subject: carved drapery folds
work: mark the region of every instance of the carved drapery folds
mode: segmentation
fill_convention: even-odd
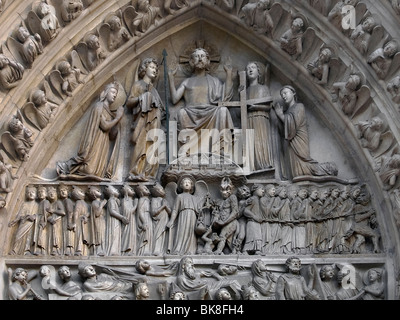
[[[399,222],[400,159],[393,113],[398,112],[399,62],[398,40],[382,19],[362,1],[309,1],[294,5],[287,1],[132,1],[119,8],[114,5],[97,18],[95,27],[80,34],[46,70],[32,88],[23,80],[33,78],[36,63],[42,66],[53,42],[62,42],[60,34],[83,22],[90,6],[103,7],[103,1],[48,1],[33,1],[23,18],[5,37],[1,52],[0,81],[5,97],[12,96],[20,88],[31,88],[17,101],[15,114],[1,124],[0,195],[13,197],[17,171],[24,171],[29,164],[31,149],[41,145],[48,132],[55,132],[54,120],[75,108],[75,96],[95,82],[98,89],[82,105],[85,120],[68,151],[56,153],[64,158],[53,159],[52,177],[36,175],[23,186],[25,195],[10,212],[8,232],[10,240],[5,253],[15,271],[20,267],[11,263],[15,257],[32,255],[51,261],[44,269],[18,270],[22,276],[10,273],[9,298],[13,299],[21,293],[24,299],[87,299],[90,293],[96,299],[169,299],[173,296],[200,299],[350,299],[384,299],[394,294],[386,292],[384,227],[379,224],[389,216]],[[161,52],[148,54],[136,45],[146,45],[176,18],[181,22],[191,15],[193,8],[224,18],[268,49],[262,55],[233,53],[233,61],[222,43],[213,43],[201,32],[202,40],[190,39],[194,45],[176,49],[170,63]],[[332,107],[346,132],[343,139],[352,136],[363,155],[377,181],[351,176],[353,172],[339,155],[332,159],[312,136],[317,116],[312,111]],[[241,266],[225,282],[218,277],[217,266],[206,263],[199,268],[221,282],[205,281],[195,286],[185,275],[183,260],[167,267],[157,265],[158,258],[166,256],[176,260],[183,255],[219,258],[227,260],[241,258],[255,263]],[[71,264],[60,271],[56,280],[51,260],[72,257],[77,260],[93,257],[97,259],[119,258],[123,261],[143,257],[152,261],[146,274],[124,267],[124,272],[110,266],[96,266],[107,273],[98,277],[115,285],[108,289],[90,282],[94,267]],[[300,257],[328,255],[339,262],[334,266],[310,265],[302,280],[309,289],[295,293],[283,288],[301,266],[301,261],[288,259],[287,266],[263,263],[272,256],[292,256]],[[341,284],[342,268],[352,270],[359,281],[353,290],[343,291]],[[29,273],[35,271],[54,285],[42,289],[37,283],[28,291]],[[371,195],[378,185],[393,211],[388,215]],[[135,56],[124,71],[115,61],[132,49]],[[374,257],[354,267],[346,261],[363,256]],[[355,8],[354,22],[342,10],[345,5]],[[323,271],[330,266],[338,279],[331,282]],[[168,272],[168,279],[155,289],[156,278]],[[280,59],[288,64],[282,75],[276,62]],[[182,152],[168,159],[175,143]],[[306,89],[307,84],[312,84],[317,100]],[[75,272],[73,281],[66,276],[68,267]],[[254,150],[242,148],[257,139]],[[203,129],[220,131],[201,136]],[[170,115],[178,123],[171,131]],[[317,128],[323,138],[330,130]],[[200,15],[199,21],[206,25],[208,17]],[[119,70],[106,69],[112,64]],[[197,136],[193,145],[187,142]]]

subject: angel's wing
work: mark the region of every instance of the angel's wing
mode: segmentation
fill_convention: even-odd
[[[109,42],[111,30],[110,26],[108,23],[104,23],[100,26],[99,31],[99,40],[102,48],[104,48],[108,51],[110,52],[112,51],[110,47],[109,49]]]
[[[89,72],[88,71],[82,62],[82,61],[77,51],[76,50],[72,50],[70,54],[71,60],[71,66],[80,70],[82,74],[87,75],[88,75]]]
[[[23,45],[13,37],[11,36],[10,35],[7,39],[7,47],[10,53],[11,53],[15,60],[23,64],[24,67],[28,69],[30,66],[23,57],[21,53],[23,50]]]
[[[365,16],[368,10],[367,11],[367,7],[364,3],[360,2],[356,5],[356,25],[360,24],[362,20]]]
[[[45,93],[48,101],[58,105],[62,104],[63,100],[63,99],[54,94],[53,90],[48,82],[48,81],[45,80],[42,84],[43,90]]]
[[[1,137],[1,143],[5,152],[9,157],[11,159],[15,161],[21,160],[23,159],[20,159],[15,149],[15,145],[17,145],[18,141],[12,135],[9,131],[7,131],[3,133]]]
[[[83,65],[86,70],[91,71],[90,65],[88,61],[88,48],[86,43],[84,42],[79,42],[76,47],[76,51]]]
[[[61,74],[59,70],[54,70],[52,71],[51,71],[48,77],[49,82],[51,87],[57,96],[62,99],[66,95],[62,88],[63,82],[63,80]]]
[[[51,40],[47,33],[43,30],[42,23],[41,19],[39,18],[35,12],[31,10],[28,13],[26,21],[27,26],[31,33],[32,34],[39,34],[43,42],[47,43]]]
[[[37,109],[33,103],[31,102],[27,102],[22,108],[22,112],[25,118],[28,122],[30,124],[40,131],[46,127],[47,123],[48,122],[40,121],[40,120]]]
[[[138,71],[141,61],[140,59],[136,59],[129,67],[129,71],[125,74],[127,74],[125,81],[124,88],[125,86],[125,91],[130,93],[132,89],[133,84],[139,80]]]
[[[315,29],[314,29],[310,27],[308,28],[307,28],[303,35],[303,48],[301,56],[299,57],[299,61],[300,63],[311,60],[312,54],[315,52],[319,52],[319,49],[323,43],[321,39],[316,35]]]
[[[165,187],[166,199],[172,208],[173,208],[177,194],[177,183],[175,182],[169,182]]]
[[[277,2],[275,2],[271,7],[271,8],[269,11],[273,21],[273,30],[271,31],[273,39],[275,36],[275,32],[279,25],[282,17],[283,15],[283,9],[281,4]]]
[[[392,146],[394,141],[394,137],[392,132],[388,131],[381,135],[381,141],[379,147],[375,150],[370,152],[374,158],[377,158],[386,153]]]
[[[355,109],[352,115],[351,114],[351,118],[355,119],[366,111],[370,106],[371,100],[372,100],[371,95],[370,89],[368,86],[364,85],[357,91],[357,101]]]
[[[372,31],[367,50],[367,56],[368,56],[378,47],[380,47],[381,43],[385,36],[384,28],[380,25],[377,26],[376,25]]]
[[[195,187],[195,191],[194,195],[199,199],[203,199],[209,192],[209,189],[207,183],[202,180],[200,180],[196,182]]]
[[[127,6],[123,12],[123,20],[132,36],[135,36],[136,29],[133,24],[133,20],[138,14],[136,11],[135,7],[131,6]]]
[[[348,68],[337,58],[332,58],[329,63],[330,69],[328,79],[328,85],[330,88],[333,84],[334,83],[339,81],[341,76],[346,72],[346,68]]]
[[[389,72],[388,73],[385,78],[386,79],[392,78],[397,72],[399,70],[400,66],[400,52],[397,52],[393,58],[390,68]]]

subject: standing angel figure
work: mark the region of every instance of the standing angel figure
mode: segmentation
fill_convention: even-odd
[[[134,83],[129,97],[126,104],[129,109],[132,109],[134,119],[133,132],[131,141],[134,146],[131,158],[131,165],[128,180],[133,181],[147,181],[156,177],[160,163],[156,159],[159,154],[151,154],[150,149],[158,134],[157,130],[161,128],[161,123],[164,106],[158,92],[154,86],[154,83],[158,75],[158,64],[156,60],[151,58],[146,58],[141,62],[138,72],[139,80]]]
[[[115,82],[107,85],[101,93],[99,99],[92,107],[87,125],[84,130],[78,151],[76,156],[65,162],[57,162],[57,173],[62,177],[70,177],[82,180],[88,179],[101,180],[108,180],[112,178],[115,172],[117,154],[119,149],[119,123],[124,113],[124,109],[122,105],[118,107],[116,112],[113,111],[112,105],[116,100],[119,90],[119,85]]]
[[[208,188],[201,183],[196,181],[191,175],[182,175],[179,179],[177,185],[176,183],[172,183],[177,188],[172,192],[176,192],[174,199],[174,205],[172,211],[170,220],[166,226],[169,230],[170,235],[169,236],[168,251],[175,255],[196,254],[197,248],[197,238],[195,230],[198,214],[203,206],[205,200]]]

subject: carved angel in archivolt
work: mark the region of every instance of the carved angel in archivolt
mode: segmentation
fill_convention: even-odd
[[[26,27],[21,26],[16,30],[8,37],[7,42],[7,46],[11,53],[16,57],[23,63],[24,63],[26,68],[31,68],[33,63],[38,56],[43,52],[43,45],[42,40],[39,34],[31,35]]]
[[[372,117],[373,118],[366,120],[357,122],[355,125],[357,130],[358,138],[360,139],[362,147],[368,149],[374,156],[378,156],[384,154],[392,145],[394,141],[393,134],[389,131],[387,131],[387,122],[383,114]]]
[[[53,118],[58,107],[59,106],[47,100],[46,92],[40,89],[35,89],[32,93],[28,102],[23,106],[22,111],[24,116],[29,122],[33,126],[40,131],[44,129]]]
[[[61,25],[56,14],[54,6],[48,4],[47,1],[41,0],[43,1],[33,3],[31,12],[30,10],[27,17],[27,24],[30,30],[35,34],[39,34],[41,37],[43,42],[46,43],[52,41],[59,33],[61,29]]]
[[[22,64],[19,63],[3,54],[0,54],[0,84],[3,89],[9,90],[17,86],[20,82],[22,80],[25,69]]]
[[[382,47],[377,49],[370,54],[367,60],[368,64],[370,64],[373,69],[376,73],[379,79],[384,80],[388,75],[392,74],[397,71],[400,66],[400,59],[399,44],[394,40],[390,40]]]
[[[135,36],[139,36],[144,33],[152,26],[157,26],[157,21],[162,18],[162,15],[160,7],[152,6],[148,0],[132,0],[132,4],[126,8],[123,12],[123,17],[126,24],[131,34]]]
[[[377,25],[377,22],[373,16],[368,16],[363,19],[361,23],[357,25],[350,35],[350,39],[354,45],[355,48],[364,56],[368,51],[370,42],[373,32],[379,32],[374,30],[375,28],[379,28],[375,30],[381,30],[381,34],[383,29]]]
[[[17,114],[12,117],[7,124],[7,130],[1,136],[1,143],[4,150],[12,161],[27,161],[29,158],[29,152],[33,145],[32,137],[33,133],[24,125],[22,115],[18,110]]]
[[[400,76],[397,76],[391,80],[388,84],[387,87],[387,91],[391,94],[392,98],[392,100],[396,103],[400,103]]]
[[[380,157],[380,158],[377,162],[377,170],[384,186],[384,190],[390,190],[398,186],[398,179],[400,175],[400,154],[397,147],[392,152],[384,155]]]
[[[280,41],[280,45],[282,49],[295,59],[301,55],[303,51],[303,36],[304,32],[307,28],[307,24],[304,18],[299,15],[293,17],[290,28],[281,36]]]
[[[72,66],[68,60],[62,60],[56,65],[56,69],[52,71],[49,75],[49,79],[52,89],[57,93],[60,98],[64,98],[66,96],[70,97],[75,89],[81,84],[84,82],[81,78],[81,70]]]
[[[107,48],[108,51],[111,52],[116,50],[131,38],[131,36],[126,28],[122,25],[122,21],[120,15],[121,14],[112,14],[106,18],[104,22],[100,27],[99,32],[101,41],[103,41],[103,47]]]
[[[253,28],[256,32],[261,34],[265,34],[269,37],[271,37],[274,26],[274,22],[272,18],[271,13],[272,7],[270,10],[271,0],[260,0],[257,2],[249,2],[241,9],[240,14],[240,18],[243,18],[245,22],[248,26]]]
[[[69,23],[78,18],[81,14],[84,9],[84,6],[81,0],[52,0],[52,2],[56,8],[56,11],[58,11],[62,21],[65,23]]]
[[[12,171],[13,167],[12,166],[9,162],[7,157],[4,153],[4,152],[0,150],[0,192],[8,193],[12,191],[12,184],[14,180],[18,178],[18,177],[14,175]]]
[[[370,106],[371,98],[370,88],[363,84],[363,80],[361,75],[357,73],[351,73],[348,77],[346,81],[337,82],[333,84],[333,91],[338,95],[337,100],[343,112],[352,119],[357,113],[359,113],[363,111]]]
[[[93,33],[89,33],[89,34],[85,36],[83,40],[77,45],[76,50],[84,66],[88,71],[92,71],[101,63],[106,59],[106,54],[101,46],[100,41],[97,35]]]

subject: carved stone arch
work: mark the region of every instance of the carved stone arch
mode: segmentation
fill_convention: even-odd
[[[231,53],[234,61],[240,64],[242,70],[245,66],[244,58],[259,58],[271,64],[275,80],[275,98],[279,98],[277,93],[278,85],[291,84],[297,89],[299,99],[305,104],[312,119],[311,125],[319,125],[318,130],[323,129],[329,131],[329,136],[342,148],[341,152],[348,156],[345,173],[354,173],[360,182],[368,184],[369,190],[374,196],[373,203],[378,212],[385,252],[378,256],[366,259],[371,263],[380,264],[384,261],[389,277],[394,279],[396,275],[399,250],[399,239],[390,197],[382,188],[382,184],[374,168],[374,159],[369,152],[361,146],[352,122],[337,108],[329,91],[315,83],[302,64],[292,59],[281,51],[276,39],[269,39],[249,31],[246,27],[236,16],[222,12],[205,2],[200,1],[173,17],[168,17],[160,26],[150,30],[139,38],[130,41],[106,59],[105,63],[89,74],[86,81],[63,106],[63,110],[43,132],[35,133],[36,137],[30,160],[22,164],[18,170],[19,180],[15,182],[13,192],[7,196],[8,207],[8,216],[2,216],[1,240],[8,244],[1,249],[5,264],[18,265],[20,260],[7,257],[7,252],[12,236],[6,224],[17,214],[12,210],[19,207],[24,196],[26,184],[35,182],[35,176],[48,175],[51,180],[49,164],[54,164],[54,155],[59,154],[65,138],[85,115],[105,84],[114,80],[127,83],[127,70],[132,70],[132,65],[149,54],[162,62],[162,49],[168,49],[168,62],[177,63],[182,50],[196,40],[208,42],[215,39],[224,39],[222,43],[210,42],[220,50],[221,59],[218,74],[222,74],[221,67]],[[33,89],[40,84],[42,76],[47,75],[53,66],[44,62],[49,61],[56,61],[70,51],[79,40],[74,39],[64,42],[63,50],[53,55],[49,48],[46,61],[44,57],[38,64],[37,69],[32,70],[22,87],[24,89]],[[384,111],[397,142],[399,133],[395,123],[393,107],[386,94],[382,92],[382,83],[378,81],[370,81],[374,100],[379,110]],[[91,31],[98,22],[99,24],[104,13],[116,8],[117,2],[109,6],[98,4],[93,13],[88,13],[89,20],[83,29],[80,25],[81,30]],[[344,51],[349,57],[348,64],[355,62],[360,71],[370,76],[371,72],[358,56],[354,57],[354,50]],[[6,110],[13,110],[19,107],[26,98],[17,98],[15,92],[12,97],[6,97]],[[395,298],[395,281],[387,283],[387,298]],[[71,32],[76,37],[84,35],[76,24]],[[350,257],[349,261],[362,264],[363,257]],[[160,78],[158,87],[162,96],[164,86]],[[387,103],[391,106],[388,112],[384,107]],[[329,257],[329,261],[335,262],[336,257]],[[86,23],[83,17],[79,22]],[[238,55],[245,53],[239,60]],[[390,252],[395,252],[393,257]]]

